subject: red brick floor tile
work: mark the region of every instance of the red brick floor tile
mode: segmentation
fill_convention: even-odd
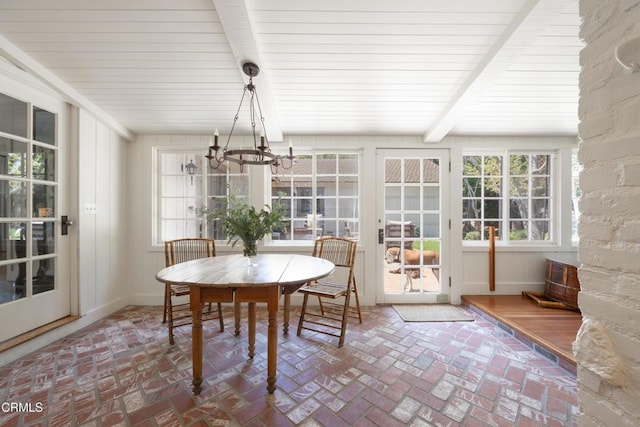
[[[190,328],[175,329],[176,345],[168,345],[166,325],[161,324],[162,311],[157,307],[129,307],[0,369],[0,399],[6,402],[43,402],[43,413],[0,413],[0,424],[4,426],[70,425],[195,426],[360,426],[449,425],[453,426],[576,425],[576,376],[475,313],[474,322],[404,323],[390,306],[364,307],[364,324],[349,325],[345,346],[338,349],[334,338],[307,333],[297,337],[294,328],[279,340],[277,391],[272,396],[266,392],[266,314],[259,310],[255,358],[247,360],[246,321],[243,317],[241,337],[233,336],[232,307],[225,307],[226,330],[220,333],[215,323],[207,322],[203,328],[205,338],[202,393],[196,397],[192,393]]]

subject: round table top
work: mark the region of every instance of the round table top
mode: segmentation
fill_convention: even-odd
[[[321,258],[306,255],[290,254],[257,254],[249,265],[247,258],[239,254],[228,255],[204,258],[181,263],[165,268],[156,274],[156,279],[164,283],[191,285],[206,287],[212,287],[229,288],[301,284],[324,277],[332,273],[335,268],[334,264]]]

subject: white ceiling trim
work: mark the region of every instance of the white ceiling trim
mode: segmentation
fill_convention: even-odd
[[[79,108],[83,108],[110,127],[121,136],[129,141],[135,141],[135,134],[114,119],[103,110],[90,101],[54,74],[8,40],[4,36],[0,35],[0,53],[7,59],[25,70],[41,80],[47,85],[63,96],[66,101]]]
[[[440,142],[463,117],[468,107],[472,104],[500,78],[515,58],[568,6],[572,0],[527,0],[501,35],[467,78],[424,136],[424,142]]]
[[[242,69],[242,64],[247,61],[252,62],[260,67],[260,72],[254,83],[259,97],[260,105],[265,121],[267,137],[270,142],[283,142],[283,136],[278,117],[267,69],[264,67],[251,17],[247,0],[212,0],[232,51],[238,64],[238,68],[242,74],[243,81],[247,78]],[[238,103],[240,100],[240,92],[238,92]]]

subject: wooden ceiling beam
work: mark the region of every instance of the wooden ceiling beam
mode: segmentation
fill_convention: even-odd
[[[270,142],[283,142],[283,135],[276,109],[268,71],[262,60],[252,19],[248,0],[212,0],[230,46],[238,65],[238,69],[244,82],[248,78],[242,70],[242,63],[251,62],[259,66],[260,71],[254,82],[259,97],[260,105],[265,121],[267,137]]]
[[[565,8],[576,0],[527,0],[522,6],[502,34],[478,63],[424,136],[424,142],[433,143],[440,142],[463,117],[468,108],[492,86],[496,81],[508,68],[512,62]]]

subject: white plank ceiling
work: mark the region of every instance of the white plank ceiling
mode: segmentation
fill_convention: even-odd
[[[111,117],[125,135],[152,133],[211,133],[216,126],[223,133],[229,132],[246,80],[240,65],[248,59],[260,65],[261,73],[254,79],[271,141],[281,140],[288,135],[419,135],[429,142],[439,142],[445,135],[576,135],[580,39],[577,0],[243,0],[0,0],[0,50],[6,59],[38,76],[74,103]],[[248,120],[241,115],[237,127],[242,132],[248,132]]]

